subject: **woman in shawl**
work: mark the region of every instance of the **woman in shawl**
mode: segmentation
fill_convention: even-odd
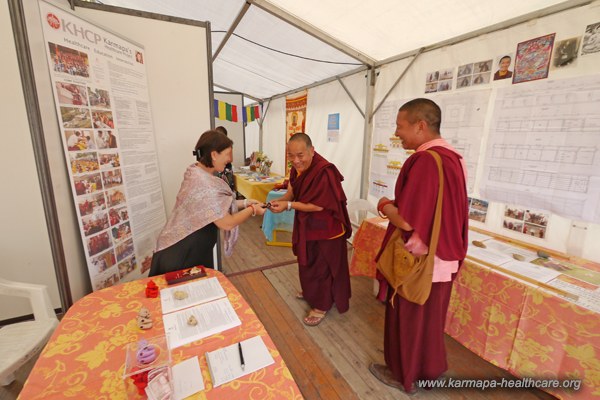
[[[226,183],[214,174],[223,171],[226,165],[232,161],[232,140],[220,132],[209,130],[202,134],[195,147],[197,162],[189,166],[184,175],[184,179],[176,199],[175,207],[158,238],[149,276],[154,276],[199,265],[214,269],[213,258],[213,248],[217,241],[218,228],[225,231],[224,249],[227,256],[231,255],[238,233],[238,225],[255,215],[263,215],[266,209],[260,206],[256,200],[236,200],[235,195]]]

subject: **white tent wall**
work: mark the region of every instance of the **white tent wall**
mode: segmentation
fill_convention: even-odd
[[[262,150],[273,162],[271,169],[272,172],[284,175],[285,171],[286,137],[285,139],[286,125],[286,107],[285,98],[282,97],[263,104],[262,113],[266,112],[265,117],[262,123]]]
[[[257,120],[247,123],[245,130],[245,151],[246,157],[250,157],[250,156],[254,151],[258,151],[260,147],[260,127]]]
[[[361,166],[362,162],[363,146],[364,119],[346,92],[337,80],[308,90],[306,121],[306,132],[311,138],[315,150],[338,168],[344,177],[343,188],[348,199],[360,198]],[[366,80],[364,72],[341,79],[364,113],[364,108],[366,92]],[[340,113],[340,127],[339,142],[328,142],[327,132],[328,120],[328,114]]]
[[[460,65],[495,58],[503,54],[514,53],[519,42],[556,32],[556,41],[583,35],[587,25],[600,21],[600,3],[596,3],[565,11],[472,39],[450,46],[424,53],[417,59],[400,83],[390,94],[387,100],[404,100],[420,97],[432,97],[424,94],[426,73],[447,68],[455,68]],[[582,228],[571,226],[576,222],[556,215],[550,217],[546,239],[539,239],[512,232],[502,228],[502,218],[505,205],[500,203],[490,203],[486,224],[471,220],[472,225],[519,240],[526,240],[535,245],[541,246],[583,257],[591,260],[600,261],[600,248],[597,244],[600,233],[600,225],[576,223],[588,229],[582,232]],[[457,90],[455,89],[438,96],[449,96],[473,90],[487,90],[492,89],[488,105],[488,112],[483,134],[479,164],[480,170],[483,164],[484,152],[497,88],[511,87],[511,79],[496,81],[486,85]],[[555,80],[594,74],[598,74],[598,56],[580,56],[573,67],[551,70],[549,79]],[[405,59],[382,66],[376,85],[375,104],[378,104],[408,64],[411,59]],[[471,195],[478,197],[476,181],[475,190]],[[376,198],[369,196],[369,201],[376,202]],[[527,85],[530,83],[521,83],[518,85]],[[442,137],[444,132],[442,122]]]
[[[364,119],[346,92],[337,80],[329,83],[312,88],[308,90],[306,126],[306,133],[310,136],[316,151],[338,167],[345,179],[343,183],[344,190],[348,199],[360,197],[361,168],[363,148]],[[271,102],[263,124],[263,150],[273,161],[272,171],[281,174],[285,174],[285,98],[277,98]],[[365,73],[361,72],[342,79],[343,83],[363,110],[366,99],[366,82]],[[340,113],[340,129],[339,142],[328,142],[327,133],[328,114]],[[266,102],[263,112],[266,108]]]
[[[35,161],[16,52],[7,2],[0,2],[0,35],[3,39],[0,43],[0,51],[6,58],[0,67],[0,85],[5,95],[0,97],[0,107],[2,114],[0,121],[0,131],[4,132],[4,144],[0,149],[0,183],[3,194],[0,198],[0,225],[4,228],[0,234],[0,241],[2,245],[2,263],[0,277],[11,280],[26,280],[31,283],[47,285],[54,309],[61,307],[57,282],[55,274]],[[0,321],[32,313],[28,299],[18,299],[9,301],[0,301]]]
[[[242,120],[243,104],[243,96],[238,93],[234,93],[214,92],[214,99],[233,105],[237,106],[237,122],[230,121],[214,118],[215,127],[222,126],[227,130],[229,138],[234,141],[233,152],[233,158],[232,165],[235,167],[243,166],[245,157],[244,135],[244,128]],[[198,137],[203,132],[210,127],[200,128],[197,134]],[[190,147],[193,148],[195,143]]]

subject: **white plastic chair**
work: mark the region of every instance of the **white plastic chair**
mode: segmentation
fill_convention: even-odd
[[[29,298],[35,320],[16,323],[4,326],[0,330],[0,385],[5,386],[15,381],[15,373],[18,369],[41,351],[59,323],[51,303],[46,285],[31,284],[11,281],[0,278],[0,295]]]
[[[360,226],[363,220],[368,217],[373,217],[378,215],[376,207],[367,200],[363,199],[352,199],[347,202],[347,208],[350,220],[353,230],[352,236],[347,240],[352,245],[353,237]]]

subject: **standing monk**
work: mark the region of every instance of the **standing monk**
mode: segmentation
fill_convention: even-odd
[[[385,247],[394,230],[398,227],[402,230],[406,248],[416,255],[427,254],[431,236],[439,186],[439,173],[435,159],[426,150],[436,151],[441,157],[444,179],[442,212],[438,246],[435,255],[431,294],[423,306],[410,302],[397,295],[392,300],[393,290],[389,288],[386,306],[384,337],[384,353],[386,365],[372,364],[369,369],[383,383],[412,393],[416,391],[415,382],[420,379],[438,379],[447,369],[447,364],[444,340],[444,325],[454,278],[466,255],[468,243],[468,206],[466,188],[466,166],[462,157],[440,136],[441,110],[433,101],[421,98],[410,101],[402,106],[398,111],[395,135],[401,139],[403,148],[417,150],[403,165],[396,183],[394,200],[381,197],[377,209],[389,219],[389,225],[381,249]]]
[[[302,291],[299,296],[307,301],[312,308],[302,322],[309,326],[316,326],[321,322],[334,303],[341,314],[349,310],[349,300],[351,293],[348,264],[346,239],[351,236],[351,227],[346,205],[346,197],[341,184],[343,177],[334,165],[315,152],[310,137],[304,133],[296,133],[289,140],[287,147],[288,159],[292,165],[287,193],[276,201],[271,202],[271,211],[278,212],[294,209],[295,213],[292,241],[294,253],[298,258],[299,274]]]

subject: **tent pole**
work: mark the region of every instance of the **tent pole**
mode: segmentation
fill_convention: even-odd
[[[231,36],[239,24],[250,7],[250,3],[246,2],[228,30],[226,34],[221,43],[215,52],[213,56],[213,62],[215,61],[218,55],[224,47]]]
[[[295,27],[316,38],[355,59],[368,66],[371,66],[375,64],[376,60],[338,40],[321,30],[289,13],[274,5],[267,0],[246,0],[261,9],[277,17]]]
[[[363,199],[367,199],[369,186],[369,177],[371,154],[371,149],[373,126],[372,118],[366,118],[365,116],[364,121],[363,150],[361,174],[360,197]],[[376,72],[374,68],[370,68],[367,75],[367,83],[365,113],[365,115],[372,115],[373,106],[374,104],[375,90]]]
[[[243,96],[253,100],[257,102],[261,102],[264,100],[250,95],[246,93],[236,90],[217,84],[213,82],[213,86],[224,90],[228,92],[237,93],[241,93]]]
[[[365,118],[365,114],[360,107],[346,86],[341,79],[337,76],[336,77],[336,78],[340,84],[352,101],[362,116]]]
[[[317,82],[295,89],[285,92],[280,94],[274,95],[268,98],[269,100],[273,100],[290,95],[298,92],[316,87],[335,81],[338,77],[342,78],[356,74],[364,71],[368,71],[370,67],[363,66],[346,72],[333,77],[327,78]]]
[[[269,101],[267,104],[265,111],[264,110],[263,114],[259,120],[259,124],[262,128],[262,124],[264,120],[264,119],[266,116],[271,102]],[[264,102],[260,102],[261,108],[264,104]]]
[[[270,101],[269,101],[266,108],[261,117],[256,120],[259,126],[259,151],[262,151],[263,147],[263,123],[267,113],[270,105]],[[260,103],[261,109],[265,103],[261,101]]]
[[[408,65],[403,71],[398,78],[385,95],[374,110],[372,114],[369,116],[369,120],[372,120],[374,115],[379,109],[382,105],[401,80],[409,70],[413,64],[417,59],[423,52],[425,48],[421,48],[414,56]]]

